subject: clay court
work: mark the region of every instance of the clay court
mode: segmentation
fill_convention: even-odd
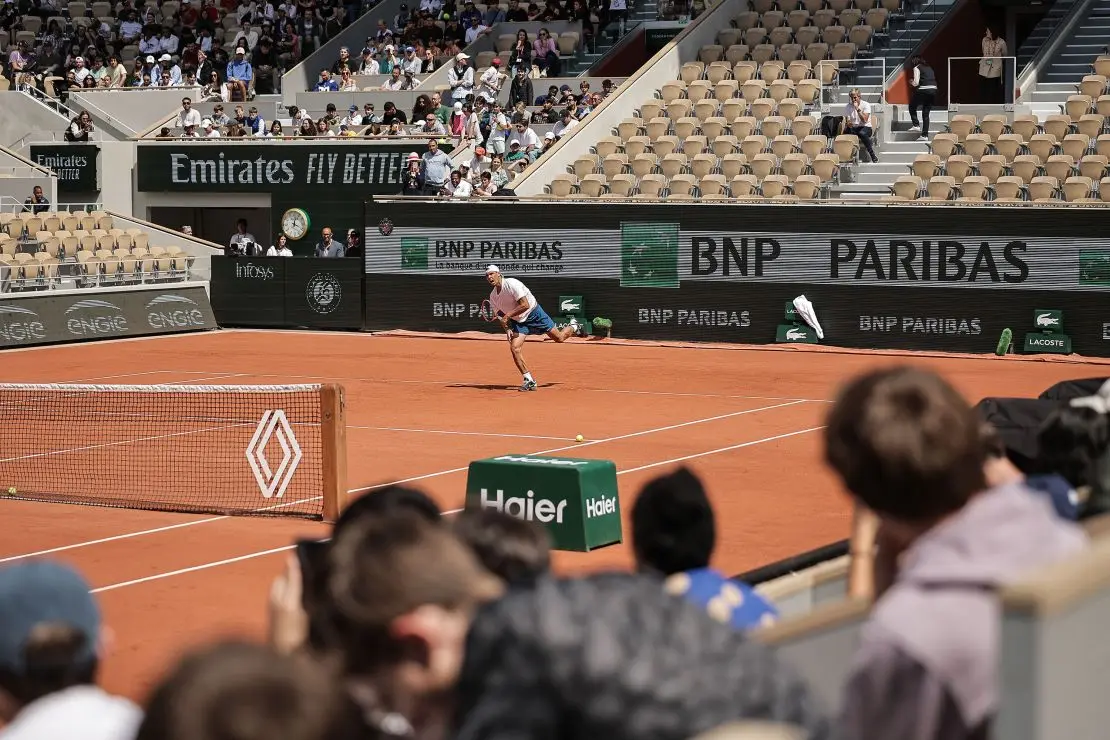
[[[426,489],[448,512],[463,506],[466,466],[471,460],[506,453],[555,453],[613,460],[617,466],[625,519],[639,487],[651,477],[685,462],[704,477],[717,510],[721,531],[715,566],[734,574],[844,538],[848,534],[849,504],[820,461],[820,433],[828,403],[841,381],[865,368],[909,360],[940,370],[974,401],[984,396],[1034,396],[1058,380],[1105,374],[1104,363],[956,356],[897,356],[790,348],[680,347],[616,342],[529,343],[526,352],[542,388],[536,393],[516,393],[519,380],[501,338],[454,338],[312,332],[232,331],[0,352],[0,382],[219,385],[339,383],[347,390],[348,481],[353,496],[387,482],[409,482]],[[325,535],[327,525],[301,519],[200,515],[0,499],[5,535],[0,544],[0,563],[47,553],[78,566],[94,585],[116,638],[103,678],[107,689],[139,698],[181,650],[225,635],[263,635],[268,589],[296,537]],[[562,573],[631,565],[628,542],[588,554],[556,553],[556,566]],[[15,428],[2,430],[0,448],[28,447]],[[232,450],[208,463],[243,465],[241,451]],[[140,445],[130,447],[136,465],[151,465]]]

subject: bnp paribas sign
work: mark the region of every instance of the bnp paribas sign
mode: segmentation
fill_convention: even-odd
[[[364,140],[302,143],[298,141],[270,140],[265,144],[203,139],[196,142],[149,142],[138,146],[137,165],[138,190],[145,192],[252,192],[313,191],[320,195],[320,189],[352,189],[362,195],[399,193],[405,160],[410,151],[426,151],[426,142],[382,143]]]

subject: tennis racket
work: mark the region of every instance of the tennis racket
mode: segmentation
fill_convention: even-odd
[[[489,300],[484,300],[481,304],[479,314],[488,323],[499,322],[500,314],[493,307]],[[512,340],[512,333],[511,329],[506,329],[506,335],[508,339]]]

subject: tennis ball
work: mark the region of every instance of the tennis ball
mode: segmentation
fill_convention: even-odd
[[[16,487],[13,486],[8,488],[7,493],[9,495],[16,495],[17,491]]]
[[[579,434],[575,438],[577,442],[582,442],[585,440],[584,439],[583,435]]]

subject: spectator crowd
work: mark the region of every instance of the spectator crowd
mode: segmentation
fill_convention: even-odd
[[[874,600],[838,709],[822,706],[806,683],[751,633],[777,620],[777,609],[745,584],[727,579],[710,565],[718,528],[706,490],[693,472],[680,468],[645,484],[628,516],[637,572],[564,577],[551,573],[547,533],[537,525],[485,508],[447,516],[419,490],[392,486],[353,500],[324,542],[301,541],[270,589],[268,644],[222,643],[196,652],[171,669],[142,708],[95,688],[105,627],[87,583],[70,568],[50,560],[21,561],[0,567],[0,725],[0,738],[95,738],[99,740],[307,740],[379,738],[684,740],[717,730],[713,737],[908,738],[947,740],[986,738],[999,702],[996,590],[1035,567],[1067,558],[1087,547],[1085,534],[998,452],[996,436],[949,383],[928,371],[896,366],[850,379],[831,406],[824,434],[824,458],[871,522],[874,544],[856,553],[872,567]],[[1106,486],[1096,472],[1105,468],[1107,398],[1059,409],[1042,433],[1045,450],[1060,450],[1060,435],[1070,434],[1072,454],[1055,460],[1064,485],[1089,492]]]

